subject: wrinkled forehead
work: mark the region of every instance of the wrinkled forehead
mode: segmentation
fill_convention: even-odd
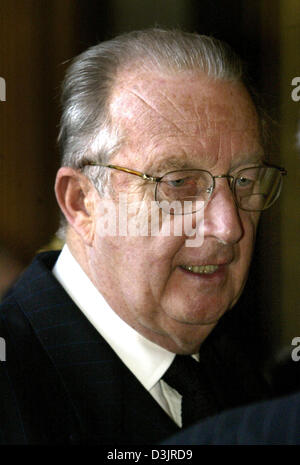
[[[185,133],[197,134],[201,135],[204,132],[218,130],[231,130],[240,131],[252,129],[256,132],[258,124],[255,107],[247,91],[241,83],[216,80],[199,73],[186,72],[178,76],[157,74],[148,75],[144,73],[130,74],[119,79],[111,100],[111,114],[121,122],[127,130],[144,131],[149,129],[153,132],[167,130],[179,130]]]
[[[185,73],[177,76],[153,74],[129,76],[116,86],[111,102],[111,112],[113,120],[121,127],[124,138],[122,156],[129,155],[129,160],[123,158],[118,162],[127,163],[144,170],[148,166],[154,166],[173,156],[188,166],[212,168],[218,163],[225,163],[224,167],[217,169],[229,169],[235,166],[240,166],[248,160],[253,163],[262,158],[263,152],[256,110],[248,93],[242,83],[214,80],[201,74]],[[143,153],[143,161],[139,158]]]

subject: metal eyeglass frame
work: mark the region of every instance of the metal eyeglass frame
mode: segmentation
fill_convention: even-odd
[[[251,166],[246,168],[242,168],[235,176],[225,174],[213,176],[209,171],[201,169],[187,169],[175,170],[168,172],[163,175],[158,177],[152,176],[148,174],[142,172],[117,165],[109,164],[104,164],[88,161],[81,164],[79,169],[82,169],[86,166],[98,166],[113,169],[120,171],[140,177],[144,180],[149,182],[156,183],[155,192],[155,201],[159,203],[157,199],[157,193],[158,183],[168,174],[185,171],[202,171],[208,173],[211,177],[213,181],[213,185],[208,189],[209,197],[205,205],[208,203],[215,188],[215,179],[219,179],[224,178],[228,179],[230,188],[233,194],[233,197],[237,206],[241,209],[247,211],[263,211],[265,210],[249,210],[239,206],[237,198],[235,192],[232,188],[237,177],[240,172],[247,169],[264,167],[268,168],[274,168],[278,170],[282,176],[288,175],[285,168],[270,164],[266,162],[263,162],[263,165],[259,165]],[[281,191],[282,181],[280,187],[277,194],[272,203],[266,209],[273,205],[278,198]]]

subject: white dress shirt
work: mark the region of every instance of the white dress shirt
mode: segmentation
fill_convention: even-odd
[[[181,395],[161,379],[174,360],[175,354],[148,340],[121,319],[111,308],[72,255],[67,245],[65,245],[52,271],[54,275],[74,302],[128,368],[178,426],[182,427],[181,414]]]

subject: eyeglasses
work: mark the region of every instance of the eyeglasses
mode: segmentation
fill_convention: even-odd
[[[110,164],[103,164],[92,162],[86,162],[81,165],[81,169],[85,166],[100,166],[121,171],[141,177],[145,181],[156,183],[155,192],[155,200],[164,211],[171,214],[188,214],[193,213],[204,207],[209,201],[215,188],[216,179],[227,179],[235,200],[236,205],[241,209],[247,211],[263,211],[271,207],[278,198],[280,194],[282,186],[282,178],[288,172],[283,168],[268,164],[257,166],[249,167],[239,170],[235,175],[227,175],[225,174],[214,176],[208,171],[199,169],[193,169],[175,170],[167,173],[160,177],[156,177],[134,170]]]

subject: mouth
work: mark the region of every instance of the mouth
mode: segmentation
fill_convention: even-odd
[[[197,274],[201,274],[210,275],[214,273],[219,269],[219,265],[194,265],[190,266],[184,265],[180,265],[181,268],[192,273]]]

